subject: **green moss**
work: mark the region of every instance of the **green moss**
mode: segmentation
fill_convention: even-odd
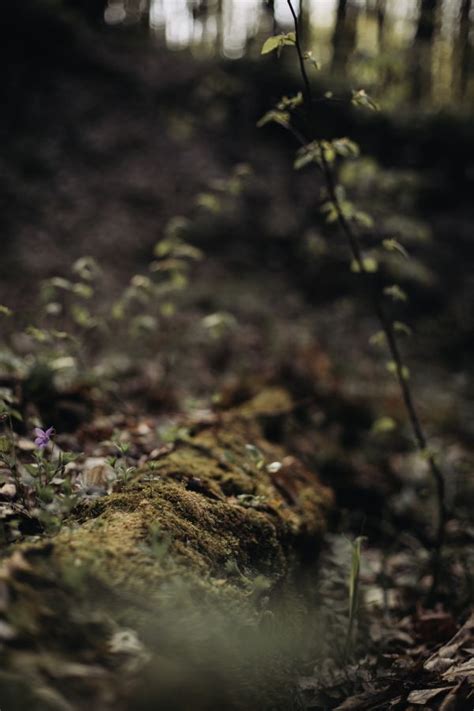
[[[291,401],[280,391],[272,391],[223,416],[220,426],[204,428],[189,439],[179,442],[150,467],[145,466],[120,492],[82,504],[69,522],[48,544],[18,547],[18,567],[6,565],[4,575],[11,599],[6,613],[18,637],[31,648],[57,649],[77,662],[74,638],[81,638],[86,655],[91,621],[95,619],[103,642],[90,641],[89,657],[103,660],[105,640],[116,624],[134,627],[146,638],[153,618],[153,629],[158,624],[161,652],[168,660],[183,630],[191,630],[190,639],[213,636],[212,629],[203,631],[200,620],[211,614],[218,617],[217,627],[226,627],[232,618],[238,628],[256,625],[261,616],[260,599],[274,597],[277,590],[287,589],[298,566],[298,544],[311,537],[315,544],[323,531],[331,496],[311,472],[263,437],[264,419],[291,410]],[[17,651],[6,661],[6,668],[15,668],[19,661]],[[277,461],[283,463],[278,472],[270,473],[266,464]],[[249,444],[260,453],[258,461],[249,456]],[[184,654],[190,640],[180,642]],[[214,627],[214,616],[207,626]],[[167,628],[165,620],[174,620]]]

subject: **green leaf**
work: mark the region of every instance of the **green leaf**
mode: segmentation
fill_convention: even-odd
[[[353,218],[355,210],[354,205],[353,203],[347,200],[343,200],[345,201],[340,202],[339,206],[342,213],[344,217],[348,220]]]
[[[294,162],[294,170],[300,170],[306,166],[314,161],[313,156],[308,152],[300,152],[297,156]]]
[[[71,290],[73,285],[70,281],[64,278],[60,277],[54,277],[49,280],[49,283],[52,287],[64,290]]]
[[[311,163],[315,161],[314,155],[309,151],[305,151],[304,149],[300,149],[297,154],[297,156],[294,162],[294,170],[300,170]]]
[[[328,224],[332,224],[336,222],[337,221],[339,216],[337,211],[334,207],[334,209],[330,211],[326,214],[326,221]]]
[[[337,155],[347,158],[356,158],[360,155],[360,150],[358,145],[347,137],[343,137],[332,141],[332,146]]]
[[[395,421],[393,418],[386,416],[379,418],[373,423],[371,430],[373,434],[381,434],[393,431],[397,426]]]
[[[157,328],[157,321],[155,317],[151,315],[147,314],[140,314],[132,319],[130,326],[133,333],[137,334],[141,332],[154,332]]]
[[[255,465],[257,469],[261,469],[265,464],[265,460],[263,455],[259,448],[254,445],[250,444],[246,444],[245,447],[247,454],[252,461]]]
[[[269,123],[273,122],[278,124],[286,128],[289,126],[290,120],[290,115],[287,111],[283,111],[272,109],[265,114],[257,123],[257,127],[260,128],[264,126]]]
[[[283,111],[287,109],[293,110],[304,103],[304,98],[302,92],[298,92],[297,94],[291,97],[283,96],[281,100],[277,103],[277,109]]]
[[[397,372],[397,366],[395,362],[394,361],[390,361],[386,363],[386,368],[388,372],[392,374],[396,374]]]
[[[187,258],[191,260],[197,261],[203,259],[203,252],[198,248],[188,243],[179,241],[176,245],[173,251],[174,256],[182,259]]]
[[[399,321],[395,321],[393,324],[393,328],[395,332],[400,333],[402,333],[409,336],[412,335],[412,331],[410,327],[404,323]]]
[[[372,228],[374,224],[373,218],[367,213],[362,211],[356,211],[353,215],[354,221],[361,227],[368,229]]]
[[[9,453],[12,447],[12,444],[9,437],[5,435],[0,435],[0,454]]]
[[[81,282],[79,282],[74,284],[72,289],[73,293],[83,298],[88,299],[92,297],[94,293],[94,289],[88,284]]]
[[[405,248],[395,239],[391,238],[388,238],[383,240],[382,244],[384,248],[388,251],[396,251],[403,255],[405,258],[409,259],[409,255]]]
[[[73,336],[64,331],[55,329],[51,329],[50,334],[53,338],[55,338],[59,340],[71,340],[71,341],[75,340]]]
[[[261,50],[262,55],[270,53],[276,50],[281,51],[282,47],[294,45],[296,41],[296,36],[295,32],[290,32],[285,34],[281,34],[269,37],[264,43]]]
[[[324,152],[324,156],[326,160],[328,163],[332,163],[334,160],[336,156],[336,152],[331,142],[323,141],[321,143],[321,147]]]
[[[319,61],[315,59],[315,58],[312,51],[306,51],[303,56],[304,60],[310,62],[316,70],[319,70],[321,65]]]
[[[174,424],[172,425],[158,428],[158,433],[161,439],[165,443],[172,443],[178,440],[186,440],[190,437],[190,432],[188,428]]]
[[[322,205],[320,209],[322,213],[326,215],[326,221],[328,224],[336,222],[338,218],[338,213],[335,205],[332,201],[328,201]]]
[[[283,35],[283,44],[287,46],[290,46],[295,45],[296,41],[296,32],[295,34],[294,30]]]
[[[385,345],[386,341],[386,336],[384,332],[385,331],[380,330],[373,334],[369,339],[369,341],[370,345],[375,346],[381,347]]]
[[[63,309],[63,308],[62,304],[58,302],[53,301],[48,303],[45,306],[45,313],[49,316],[56,316],[62,313]]]
[[[190,267],[184,260],[171,258],[163,259],[157,261],[152,261],[149,265],[149,270],[152,272],[168,273],[170,272],[174,273],[178,272],[185,271]],[[149,294],[146,295],[149,297]],[[144,302],[142,298],[142,302]]]
[[[261,50],[262,55],[270,53],[280,48],[281,44],[281,39],[283,35],[275,35],[277,36],[272,36],[267,39],[264,43]]]
[[[155,256],[160,257],[164,257],[172,254],[175,244],[175,239],[163,239],[156,243],[153,251],[154,251]]]
[[[314,141],[302,147],[297,151],[297,156],[294,162],[294,166],[295,170],[299,170],[312,162],[314,162],[321,166],[321,149],[318,141]]]
[[[221,208],[219,199],[211,193],[201,193],[196,197],[195,202],[196,205],[205,209],[213,213],[219,213]]]
[[[236,319],[232,314],[225,312],[218,312],[207,315],[201,322],[203,326],[210,334],[212,338],[217,339],[221,338],[234,328],[236,324]]]
[[[294,169],[299,170],[310,162],[314,162],[321,167],[323,164],[323,156],[326,163],[333,163],[336,157],[337,153],[335,142],[326,141],[314,141],[300,148],[297,152],[297,157],[294,163]],[[344,151],[344,144],[340,144],[340,149]]]
[[[77,304],[73,304],[71,308],[71,314],[73,319],[76,324],[84,328],[92,328],[97,325],[97,321],[92,315],[88,309],[84,307]]]
[[[0,408],[3,404],[7,403],[11,405],[15,402],[15,397],[12,389],[8,387],[1,387],[0,390]]]
[[[363,259],[363,261],[364,267],[367,272],[373,273],[377,271],[378,269],[378,263],[376,259],[369,257]]]
[[[364,89],[352,91],[352,98],[351,102],[354,106],[366,108],[376,111],[380,109],[379,108],[375,101],[368,95]]]
[[[399,301],[406,302],[408,299],[407,294],[403,291],[399,285],[395,284],[388,286],[383,289],[383,293],[391,298],[395,301]]]
[[[138,289],[142,289],[148,291],[152,288],[152,283],[151,279],[147,276],[139,274],[136,274],[131,278],[130,283],[134,288]]]
[[[364,257],[362,261],[363,267],[363,271],[367,273],[373,273],[377,272],[378,268],[378,264],[377,260],[372,257]],[[355,259],[351,263],[351,271],[355,273],[359,273],[361,271],[359,263]]]
[[[188,284],[188,279],[183,272],[174,271],[170,276],[170,286],[175,290],[180,290],[185,288]]]
[[[100,275],[101,271],[99,266],[93,257],[89,256],[85,256],[75,260],[77,261],[73,264],[72,271],[77,274],[85,281],[92,281],[96,277]]]
[[[336,197],[338,201],[342,202],[346,200],[346,192],[345,187],[340,184],[337,184],[334,190]]]
[[[176,309],[175,305],[171,302],[164,302],[160,307],[160,313],[166,318],[170,318],[175,315],[176,311]]]
[[[428,462],[432,461],[436,461],[437,456],[437,452],[432,448],[426,447],[424,449],[419,451],[419,455],[423,460]]]
[[[26,328],[25,331],[26,333],[39,343],[45,343],[51,340],[50,334],[46,330],[38,328],[32,325]]]
[[[165,238],[173,240],[178,238],[182,238],[189,230],[191,222],[186,218],[182,216],[175,216],[169,220],[165,227],[164,234],[165,232]]]
[[[124,301],[119,300],[113,304],[111,311],[112,318],[116,320],[122,320],[125,316],[125,306],[123,302]]]
[[[392,374],[398,376],[398,369],[396,364],[395,361],[389,361],[386,365],[387,371]],[[402,366],[401,371],[401,376],[403,380],[408,380],[410,376],[409,370],[406,366]]]
[[[12,310],[7,307],[7,306],[0,304],[0,315],[5,315],[3,316],[9,317],[13,314]]]

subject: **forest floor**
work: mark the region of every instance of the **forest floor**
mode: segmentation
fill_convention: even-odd
[[[348,258],[336,235],[327,235],[313,203],[319,186],[291,171],[291,146],[275,134],[263,137],[254,124],[278,91],[266,75],[246,64],[239,70],[166,52],[115,38],[88,49],[92,65],[86,72],[66,65],[36,73],[27,65],[20,77],[29,91],[26,106],[20,93],[9,144],[0,164],[6,199],[3,215],[4,245],[0,302],[12,309],[2,346],[2,387],[24,419],[15,426],[16,455],[26,466],[33,453],[31,424],[56,427],[56,447],[78,455],[68,471],[84,496],[101,498],[114,489],[108,458],[117,453],[113,440],[127,446],[119,461],[131,471],[182,434],[193,422],[207,422],[272,385],[287,389],[296,405],[279,434],[279,445],[314,471],[335,492],[335,512],[320,558],[318,598],[321,636],[295,671],[295,709],[474,709],[474,624],[471,613],[474,588],[472,361],[472,276],[463,264],[470,254],[472,208],[467,197],[446,200],[446,210],[435,206],[440,185],[439,168],[401,167],[373,156],[345,178],[363,204],[370,204],[386,235],[396,233],[413,255],[412,266],[399,274],[413,301],[405,311],[416,336],[406,346],[421,413],[446,478],[449,518],[440,585],[435,605],[426,601],[431,582],[428,551],[436,508],[426,461],[414,454],[395,382],[386,374],[385,357],[368,343],[377,327],[348,267]],[[152,251],[176,216],[188,220],[172,224],[203,257],[189,260],[184,281],[181,267],[166,273],[151,301],[136,301],[125,324],[110,325],[107,315],[131,284],[137,291],[161,252]],[[42,538],[40,522],[15,529],[12,512],[20,503],[15,480],[4,466],[0,506],[8,547],[32,536]],[[363,535],[360,580],[360,601],[352,646],[347,651],[348,586],[355,538]],[[42,281],[56,276],[92,287],[92,299],[62,291],[43,302],[38,296]],[[70,331],[76,340],[73,346],[50,341],[52,329]],[[99,266],[92,276],[76,260],[90,254]],[[51,306],[60,300],[65,307],[55,323]],[[401,269],[385,264],[389,278]],[[401,128],[397,117],[392,117],[394,134]]]

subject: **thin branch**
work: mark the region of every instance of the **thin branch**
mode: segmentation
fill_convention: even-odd
[[[447,511],[445,501],[445,483],[443,475],[432,453],[427,450],[427,438],[415,405],[412,389],[407,381],[406,369],[392,322],[378,295],[374,291],[372,279],[365,266],[359,238],[353,226],[345,217],[337,192],[334,174],[327,160],[324,149],[317,138],[316,142],[320,149],[322,172],[329,198],[333,205],[337,215],[337,221],[348,242],[352,256],[357,266],[363,282],[371,296],[374,310],[384,332],[388,348],[395,365],[396,375],[417,448],[425,455],[435,484],[438,512],[438,518],[432,558],[433,576],[430,595],[434,594],[439,582],[441,550],[444,543],[447,518]],[[310,136],[313,141],[313,97],[300,40],[298,19],[291,0],[286,0],[292,15],[295,29],[295,47],[297,52],[304,88],[304,102],[307,112]],[[301,143],[301,135],[297,138]]]

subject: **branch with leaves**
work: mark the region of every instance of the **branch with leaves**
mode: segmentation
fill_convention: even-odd
[[[344,188],[336,182],[335,165],[337,158],[356,158],[360,152],[358,146],[348,138],[325,140],[315,136],[315,102],[322,100],[314,98],[306,66],[308,63],[319,68],[311,52],[302,50],[298,17],[291,0],[286,0],[294,22],[294,31],[268,38],[262,47],[262,55],[275,51],[279,54],[285,46],[293,46],[296,51],[304,89],[294,97],[283,97],[274,109],[266,113],[258,123],[259,128],[272,121],[289,131],[299,143],[294,168],[299,169],[311,164],[318,169],[324,181],[325,199],[321,209],[328,222],[337,224],[348,244],[352,259],[351,270],[358,273],[365,289],[370,296],[373,308],[381,327],[377,338],[386,343],[391,359],[387,365],[388,370],[396,376],[417,449],[427,462],[435,485],[437,506],[437,523],[432,548],[432,581],[430,597],[434,595],[439,583],[441,555],[444,542],[447,518],[444,478],[433,452],[429,449],[427,437],[418,413],[409,379],[409,370],[405,364],[397,339],[397,332],[406,332],[407,326],[392,320],[384,303],[384,296],[396,301],[406,301],[407,296],[397,284],[387,286],[380,292],[372,277],[378,265],[372,257],[364,255],[359,235],[359,228],[367,229],[373,227],[373,220],[369,215],[356,209],[354,205],[346,199]],[[352,91],[351,101],[353,105],[376,111],[378,106],[364,90]],[[393,239],[383,239],[382,246],[389,251],[398,251],[404,256],[408,256],[402,245]],[[294,125],[292,121],[293,114],[302,116],[304,129]],[[327,92],[322,99],[333,100],[332,92]]]

